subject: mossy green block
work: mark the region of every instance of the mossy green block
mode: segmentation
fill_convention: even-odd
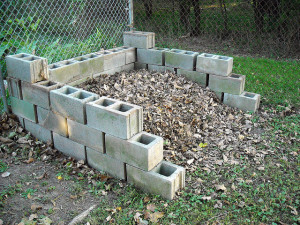
[[[11,102],[12,112],[18,116],[19,116],[23,118],[27,119],[33,122],[35,122],[37,121],[36,117],[36,113],[35,106],[32,104],[26,101],[24,101],[14,97],[11,97]]]
[[[184,76],[188,79],[193,81],[199,84],[204,87],[206,87],[207,79],[207,74],[195,71],[190,71],[182,69],[178,69],[176,73]]]

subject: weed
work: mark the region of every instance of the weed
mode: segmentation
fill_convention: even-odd
[[[24,198],[29,198],[27,197],[32,196],[36,191],[37,193],[37,189],[34,189],[28,188],[25,192],[21,193],[21,196]]]
[[[4,162],[1,160],[0,161],[0,173],[4,172],[8,169],[8,165]]]

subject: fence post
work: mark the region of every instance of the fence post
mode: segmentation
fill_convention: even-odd
[[[1,97],[3,102],[4,110],[7,113],[9,113],[8,106],[7,102],[6,95],[5,87],[2,75],[2,70],[0,66],[0,81]]]
[[[133,0],[128,0],[129,6],[129,26],[131,31],[135,30],[134,29],[134,24],[133,9]]]

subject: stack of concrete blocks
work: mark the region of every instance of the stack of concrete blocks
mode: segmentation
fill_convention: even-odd
[[[100,51],[66,60],[65,60],[49,65],[49,80],[66,84],[75,85],[83,82],[89,78],[94,78],[102,74],[109,74],[111,75],[123,71],[129,71],[134,69],[134,64],[136,61],[136,48],[123,46],[116,48]]]
[[[143,46],[139,43],[145,39],[145,35],[148,34],[148,40],[152,38],[155,34],[135,31],[133,32],[125,32],[124,37],[124,43],[129,46],[137,48],[137,61],[135,64],[135,69],[147,69],[151,71],[157,71],[161,72],[170,71],[184,76],[193,81],[198,83],[204,87],[208,87],[215,92],[217,96],[224,104],[238,108],[244,111],[250,111],[254,112],[259,108],[260,98],[259,94],[244,92],[245,82],[245,75],[232,74],[233,61],[232,57],[223,56],[204,53],[200,54],[195,52],[176,49],[156,48],[154,41],[145,41]],[[139,36],[141,39],[137,40]]]
[[[12,110],[19,118],[22,126],[38,139],[45,142],[52,143],[57,150],[78,160],[83,160],[95,169],[106,172],[117,178],[126,180],[145,190],[171,200],[175,195],[176,191],[185,186],[185,169],[163,160],[163,138],[143,131],[143,112],[142,107],[106,97],[101,97],[96,94],[67,85],[48,80],[47,60],[34,56],[34,60],[28,61],[26,56],[15,55],[7,57],[9,89],[11,94]],[[105,57],[105,52],[99,53],[104,55],[104,67],[107,71],[113,68],[113,54],[131,48],[121,48],[106,54],[110,57]],[[34,70],[28,70],[32,67],[38,68],[38,64],[42,68],[39,73]],[[124,54],[126,59],[132,61],[134,56]],[[27,74],[22,71],[29,71]],[[119,59],[124,59],[118,55]],[[120,62],[119,66],[125,62]],[[15,68],[19,68],[18,72]]]

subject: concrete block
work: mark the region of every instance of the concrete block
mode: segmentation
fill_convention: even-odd
[[[36,83],[32,84],[24,81],[22,81],[22,88],[23,100],[44,108],[49,109],[50,109],[50,91],[61,87],[62,85],[58,83],[51,81],[43,81]]]
[[[125,49],[116,48],[114,49],[112,49],[98,52],[98,54],[99,54],[103,55],[104,61],[104,71],[110,70],[115,68],[120,67],[126,64],[126,54],[124,50]]]
[[[38,124],[32,122],[28,120],[24,119],[24,125],[26,130],[30,132],[33,136],[42,141],[46,143],[48,142],[52,143],[52,135],[51,131],[46,129]]]
[[[152,65],[148,64],[148,69],[149,71],[153,71],[162,72],[162,73],[166,72],[166,67],[164,66]]]
[[[7,56],[6,59],[7,72],[8,76],[16,78],[30,83],[34,83],[39,81],[46,80],[49,78],[48,64],[48,60],[45,58],[23,53],[20,54]]]
[[[177,70],[179,69],[176,68],[165,66],[165,72],[170,72],[176,74],[177,74]]]
[[[53,137],[54,147],[55,148],[65,154],[78,160],[82,160],[86,161],[86,159],[85,146],[75,142],[69,139],[59,135],[60,134],[53,133]]]
[[[104,133],[100,131],[83,124],[68,119],[67,121],[69,138],[72,140],[91,148],[102,153],[104,153]]]
[[[74,60],[79,61],[80,75],[81,78],[89,76],[100,73],[104,71],[104,59],[103,55],[99,54],[92,53],[90,54],[89,54],[74,58]]]
[[[125,64],[130,64],[136,62],[136,48],[132,47],[123,46],[116,49],[120,49],[125,52]]]
[[[148,68],[148,65],[143,63],[135,62],[134,64],[134,68],[135,70],[146,69]]]
[[[20,124],[24,129],[25,127],[24,122],[24,118],[23,118],[19,116],[18,115],[18,119]]]
[[[124,45],[127,46],[131,47],[147,49],[156,47],[155,46],[155,33],[150,32],[134,31],[127,31],[129,32],[124,32],[123,37]]]
[[[245,84],[245,77],[244,75],[232,74],[229,76],[221,76],[210,74],[209,77],[209,88],[214,91],[218,92],[222,92],[236,95],[240,95],[244,90]]]
[[[167,48],[154,48],[150,49],[137,49],[137,62],[147,64],[149,64],[163,66],[165,65],[165,51],[170,50]]]
[[[80,67],[80,63],[78,61],[71,59],[70,60],[66,60],[56,63],[49,65],[49,80],[57,82],[66,83],[75,78],[81,75]]]
[[[171,200],[175,197],[175,193],[180,189],[185,187],[185,170],[184,168],[165,161],[163,161],[149,172],[140,169],[127,164],[126,167],[127,177],[127,181],[144,190],[154,194],[160,195],[165,198]]]
[[[197,63],[196,70],[200,72],[206,73],[223,76],[228,76],[232,71],[233,63],[233,59],[232,57],[216,55],[204,53],[201,54],[197,56]]]
[[[67,137],[68,135],[67,119],[62,116],[47,109],[41,108],[42,107],[37,107],[37,111],[38,121],[39,125],[40,125],[45,128],[61,135]]]
[[[14,97],[11,97],[11,104],[12,112],[16,115],[31,121],[35,123],[37,122],[36,111],[36,107],[32,104],[26,101],[24,101]]]
[[[76,88],[67,85],[63,87],[62,88],[50,91],[50,97],[51,107],[53,111],[58,113],[65,117],[83,124],[87,123],[86,122],[86,113],[85,109],[87,101],[88,102],[93,101],[99,98],[99,96],[93,93],[89,92]]]
[[[260,95],[255,93],[245,92],[244,92],[240,95],[234,95],[226,93],[224,93],[224,99],[223,103],[232,107],[234,107],[240,109],[244,111],[249,111],[254,112],[259,108],[260,100]]]
[[[134,63],[129,63],[131,64],[127,64],[121,67],[121,71],[127,71],[128,72],[134,70]]]
[[[105,135],[106,154],[114,158],[141,169],[148,171],[152,169],[163,160],[163,138],[155,135],[144,132],[142,132],[127,140],[123,140],[108,134]]]
[[[122,162],[116,159],[111,158],[111,157],[106,154],[103,154],[88,147],[86,147],[88,165],[100,171],[102,171],[106,172],[114,177],[121,179],[126,179],[125,170],[125,164]]]
[[[224,92],[214,92],[217,98],[222,102],[223,102],[224,96]]]
[[[86,108],[87,121],[87,125],[91,127],[99,130],[105,133],[118,137],[122,139],[128,139],[138,133],[142,131],[143,123],[143,112],[142,107],[134,105],[124,102],[112,99],[106,97],[102,97],[96,101],[87,103]]]
[[[197,57],[199,53],[195,52],[182,50],[176,49],[172,49],[168,51],[165,51],[165,65],[169,67],[178,68],[192,71],[195,70]]]
[[[9,95],[17,98],[22,100],[23,99],[22,97],[21,82],[20,80],[9,77],[5,78],[7,79],[9,94]]]
[[[70,86],[76,86],[81,84],[87,81],[88,80],[93,78],[93,76],[87,76],[89,77],[85,77],[81,79],[77,79],[66,83]]]
[[[206,87],[208,76],[206,73],[202,73],[197,71],[190,71],[182,69],[178,69],[177,72],[177,74],[185,76],[186,78],[195,82],[199,84],[204,87]]]

